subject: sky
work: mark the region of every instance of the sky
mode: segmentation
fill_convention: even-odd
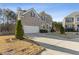
[[[27,9],[25,10],[32,8],[33,8],[39,13],[43,11],[44,11],[48,14],[52,16],[52,19],[53,21],[62,22],[64,17],[68,15],[73,12],[78,11],[79,11],[79,3],[0,3],[0,8],[8,8],[16,12],[17,8],[19,7],[23,9]]]

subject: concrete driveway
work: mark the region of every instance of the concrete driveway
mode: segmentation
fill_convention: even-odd
[[[41,55],[79,55],[79,42],[75,41],[75,40],[74,38],[74,41],[70,39],[71,40],[64,38],[52,35],[50,35],[42,33],[38,33],[36,34],[26,34],[29,35],[32,39],[33,40],[37,41],[40,45],[46,48],[46,51],[42,52]],[[77,40],[79,40],[79,39],[76,39]]]

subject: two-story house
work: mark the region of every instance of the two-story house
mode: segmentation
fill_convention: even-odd
[[[46,30],[51,31],[52,24],[52,20],[51,16],[47,14],[43,11],[44,12],[40,12],[39,14],[41,18],[42,22],[42,24],[39,24],[43,26],[43,29],[48,29]]]
[[[42,29],[48,30],[50,33],[50,31],[52,27],[52,20],[51,16],[45,13],[46,12],[41,12],[39,15],[34,8],[32,8],[28,10],[23,10],[19,8],[18,11],[18,20],[19,18],[22,22],[22,23],[24,30],[25,33],[39,33],[39,30]]]
[[[79,31],[79,12],[74,12],[64,18],[63,23],[63,27],[67,30],[71,30],[72,29],[78,31]]]

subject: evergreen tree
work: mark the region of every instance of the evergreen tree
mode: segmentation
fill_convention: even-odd
[[[22,27],[21,20],[17,20],[15,32],[15,37],[18,39],[23,39],[24,32]]]

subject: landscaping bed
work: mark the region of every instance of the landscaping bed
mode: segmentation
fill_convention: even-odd
[[[0,36],[0,55],[35,55],[40,53],[44,50],[46,50],[44,48],[40,46],[37,42],[27,39],[21,40],[17,39],[12,35],[8,35],[10,36]]]

